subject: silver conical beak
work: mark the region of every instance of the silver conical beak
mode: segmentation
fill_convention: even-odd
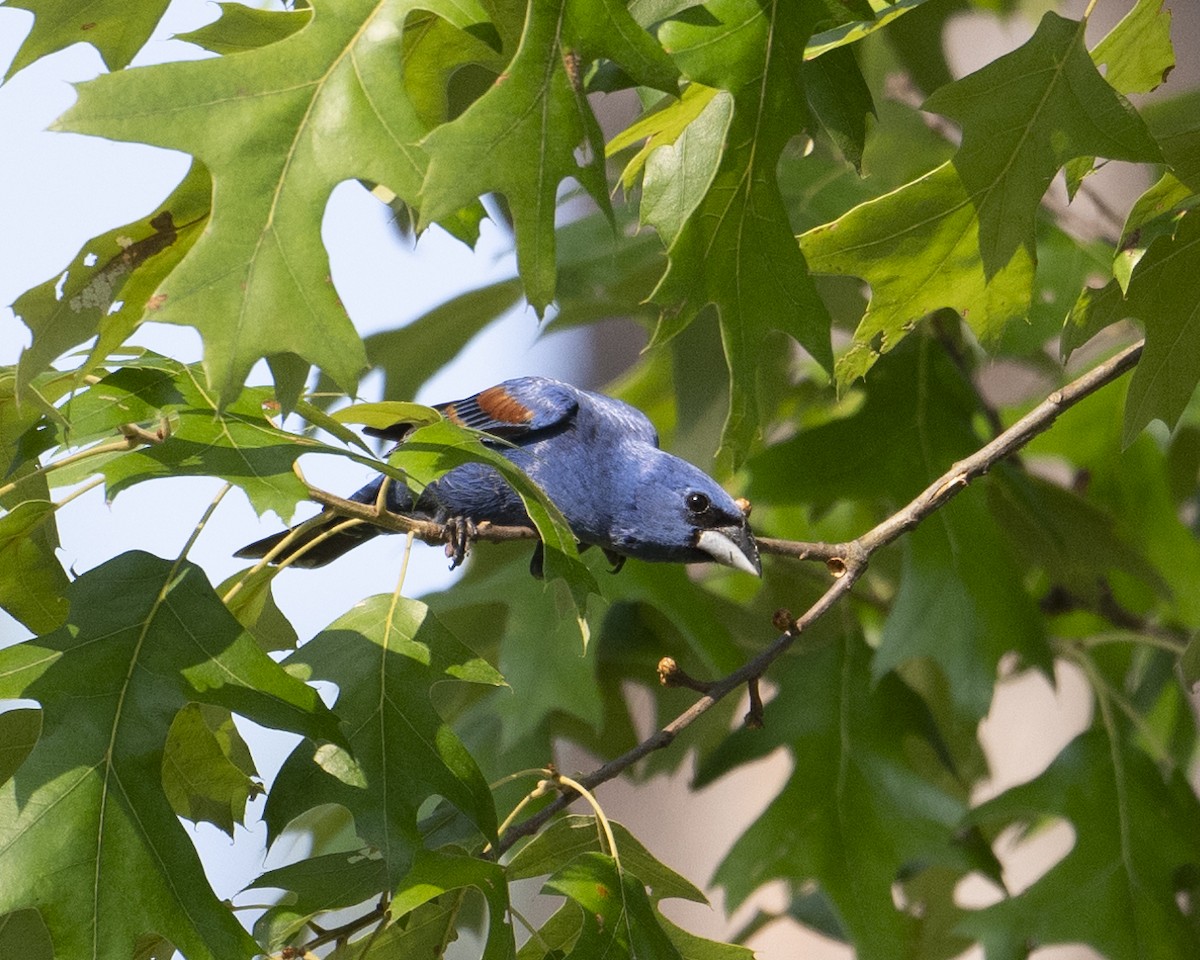
[[[718,563],[749,573],[755,576],[761,576],[761,563],[757,545],[747,526],[728,526],[701,530],[696,541],[696,547],[710,556]]]

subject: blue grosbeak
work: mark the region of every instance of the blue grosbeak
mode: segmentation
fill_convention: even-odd
[[[719,485],[697,467],[659,449],[657,433],[643,413],[621,401],[548,378],[529,377],[510,380],[465,399],[437,407],[448,420],[497,438],[494,448],[524,471],[560,509],[582,546],[599,545],[617,570],[628,556],[650,561],[685,562],[715,561],[760,576],[758,549],[742,509]],[[449,471],[416,496],[400,483],[389,483],[384,500],[389,511],[444,523],[468,533],[482,520],[498,525],[531,525],[520,498],[493,468],[472,462]],[[299,567],[321,567],[382,530],[359,524],[318,543],[294,562]],[[246,546],[236,556],[262,557],[288,535],[286,531]],[[384,478],[378,477],[349,498],[360,503],[375,503]],[[296,539],[293,550],[309,543],[340,518],[330,514],[328,524],[319,524]],[[385,430],[367,430],[374,435],[401,441],[409,426],[401,424]],[[461,539],[454,550],[455,564],[461,562],[467,541]],[[539,542],[532,569],[539,575],[541,554]]]

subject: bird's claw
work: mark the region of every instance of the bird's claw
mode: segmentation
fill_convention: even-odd
[[[445,555],[451,559],[450,570],[455,569],[463,563],[478,532],[478,528],[474,521],[466,517],[454,517],[447,520],[445,524],[447,542],[445,548]]]

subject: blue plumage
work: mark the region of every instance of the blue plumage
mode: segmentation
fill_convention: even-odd
[[[465,399],[438,407],[446,418],[501,439],[494,447],[539,485],[565,516],[581,544],[599,546],[619,565],[626,556],[651,561],[690,562],[715,561],[756,574],[760,572],[758,550],[742,510],[720,486],[697,467],[659,449],[657,433],[644,414],[621,401],[547,378],[529,377],[510,380]],[[417,497],[397,482],[388,485],[387,506],[391,511],[447,523],[529,524],[521,499],[494,470],[481,464],[466,464],[428,485]],[[359,525],[320,543],[296,560],[298,566],[321,566],[382,530]],[[261,557],[281,541],[286,532],[246,546],[237,556]],[[380,476],[350,497],[363,503],[375,503],[382,480]],[[401,440],[404,425],[390,430],[369,432]],[[312,541],[320,531],[320,526],[294,543],[294,549]]]

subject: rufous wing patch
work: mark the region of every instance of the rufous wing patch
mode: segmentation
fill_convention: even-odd
[[[527,423],[533,419],[533,411],[515,399],[502,386],[496,386],[485,389],[477,395],[476,401],[480,409],[493,420],[500,423],[519,424]]]
[[[465,426],[465,422],[458,413],[456,408],[456,404],[450,403],[440,408],[442,414],[449,420],[459,426]]]

